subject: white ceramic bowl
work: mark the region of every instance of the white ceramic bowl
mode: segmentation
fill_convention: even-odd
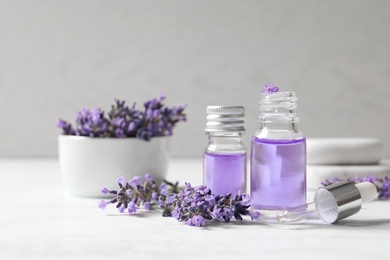
[[[117,189],[116,180],[122,175],[127,181],[137,175],[143,176],[147,173],[151,173],[154,177],[156,181],[161,182],[165,177],[167,172],[169,159],[168,146],[169,137],[155,137],[149,142],[133,138],[98,138],[61,135],[58,137],[59,147],[59,160],[63,183],[68,193],[72,195],[87,197],[104,197],[104,194],[100,193],[101,188]]]
[[[310,165],[357,165],[378,164],[383,155],[383,144],[379,139],[373,138],[307,138],[307,163]]]

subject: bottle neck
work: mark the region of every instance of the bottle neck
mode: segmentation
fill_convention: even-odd
[[[244,132],[207,132],[208,138],[208,145],[205,152],[212,153],[230,154],[233,153],[245,153],[246,149],[243,143],[243,138]]]
[[[296,113],[297,99],[294,92],[277,92],[279,93],[267,94],[263,94],[260,101],[260,113],[258,118],[259,128],[255,135],[259,138],[282,140],[295,139],[303,138],[303,135],[298,126],[299,118]]]

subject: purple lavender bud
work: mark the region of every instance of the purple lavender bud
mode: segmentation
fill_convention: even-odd
[[[158,110],[154,110],[153,113],[152,117],[156,118],[157,117],[159,116],[161,112]]]
[[[168,204],[168,205],[173,203],[175,201],[176,197],[177,196],[173,195],[171,196],[167,196],[166,200],[166,204]]]
[[[324,180],[320,183],[324,186],[328,186],[332,183],[327,179]]]
[[[141,184],[141,176],[134,176],[132,180],[129,181],[129,184],[134,187],[135,187]]]
[[[389,199],[390,197],[390,180],[386,180],[382,183],[382,187],[381,190],[379,194],[379,198],[382,199]]]
[[[206,196],[205,199],[205,201],[209,204],[207,205],[214,206],[216,202],[215,203],[215,199],[213,195],[208,195],[210,196]]]
[[[200,185],[198,186],[197,187],[196,185],[195,190],[199,192],[199,194],[204,195],[209,193],[210,189],[205,185]]]
[[[374,175],[370,175],[372,176],[367,176],[362,179],[362,182],[369,182],[374,183],[379,179]]]
[[[145,202],[144,205],[144,209],[147,210],[151,210],[152,208],[151,204],[149,202]]]
[[[191,219],[192,224],[195,226],[199,227],[204,225],[205,224],[205,220],[202,216],[198,215],[194,215]]]
[[[160,95],[158,99],[159,102],[162,102],[166,97],[164,93],[160,93]]]
[[[91,120],[93,124],[98,124],[100,120],[102,115],[102,111],[98,108],[96,108],[92,110],[91,115]]]
[[[179,207],[176,207],[172,210],[171,215],[171,216],[177,219],[179,219],[181,216],[181,211]]]
[[[249,194],[242,194],[242,204],[245,205],[249,205],[252,199]]]
[[[185,192],[183,191],[185,190],[181,190],[178,194],[179,195],[177,195],[179,200],[182,201],[184,201],[186,196]]]
[[[124,121],[124,119],[122,118],[115,118],[112,120],[112,124],[117,127],[121,127],[121,126]]]
[[[360,183],[362,181],[360,177],[356,176],[355,176],[351,178],[351,181],[355,183]],[[329,180],[328,183],[330,183]]]
[[[136,126],[134,122],[130,122],[130,123],[127,130],[130,132],[134,131],[136,127]]]
[[[60,128],[64,128],[68,127],[69,124],[65,121],[61,119],[60,118],[56,124],[56,127]]]
[[[119,138],[123,138],[126,137],[123,130],[119,128],[115,129],[115,136]]]
[[[83,108],[82,110],[82,114],[86,117],[90,116],[91,114],[91,113],[90,109],[86,108]]]
[[[153,177],[150,173],[146,173],[144,179],[145,177],[145,180],[149,182],[153,182],[154,181]]]
[[[162,208],[166,207],[165,198],[164,196],[159,196],[158,198],[158,202],[157,202],[160,207]]]
[[[122,213],[124,212],[125,208],[126,207],[122,204],[118,209],[119,212]]]
[[[117,184],[122,184],[120,185],[124,186],[126,185],[126,181],[124,177],[122,176],[121,176],[116,180]]]
[[[331,180],[334,182],[338,182],[343,180],[337,177],[335,177]]]
[[[224,217],[225,221],[229,221],[231,218],[232,216],[233,218],[234,213],[230,208],[226,207],[223,210],[223,219]]]
[[[149,108],[148,108],[146,112],[146,118],[148,119],[152,117],[153,115],[153,110]]]
[[[141,139],[145,141],[150,141],[151,137],[153,136],[151,132],[149,132],[144,129],[139,129],[137,132],[137,138]]]
[[[223,215],[222,210],[220,207],[216,206],[214,206],[212,213],[212,214],[216,219],[220,219]]]
[[[194,225],[191,218],[190,218],[186,220],[185,224],[189,225],[190,226],[194,226]],[[179,218],[179,220],[180,220],[180,219]]]
[[[192,188],[190,183],[185,182],[185,189],[187,190]]]
[[[261,214],[259,211],[256,211],[252,210],[254,211],[249,211],[248,214],[251,218],[252,221],[259,218]]]
[[[105,187],[101,189],[101,192],[105,194],[107,194],[111,192],[106,188]]]
[[[167,194],[168,196],[168,189],[166,184],[164,183],[162,183],[159,188],[160,195],[161,194],[166,196]]]
[[[137,210],[137,208],[136,204],[132,201],[130,201],[128,205],[128,213],[131,214],[135,214]]]
[[[117,107],[123,107],[125,103],[125,101],[122,101],[118,99],[114,99],[115,102]]]
[[[98,207],[103,210],[105,209],[107,205],[111,203],[110,201],[106,201],[102,200],[98,203]]]

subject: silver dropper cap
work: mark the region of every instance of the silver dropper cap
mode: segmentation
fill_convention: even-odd
[[[377,195],[377,191],[374,184],[367,182],[355,184],[349,181],[341,181],[325,187],[318,189],[314,198],[315,206],[321,219],[330,224],[342,219],[346,218],[359,212],[363,203],[368,202],[375,198]]]
[[[207,115],[206,132],[245,132],[244,121],[245,111],[244,107],[240,106],[208,106],[206,110]]]

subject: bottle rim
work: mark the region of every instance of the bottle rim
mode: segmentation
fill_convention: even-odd
[[[261,104],[265,104],[275,102],[293,102],[295,103],[298,99],[296,96],[295,92],[278,92],[270,94],[264,93],[262,93],[261,96],[259,103]]]

